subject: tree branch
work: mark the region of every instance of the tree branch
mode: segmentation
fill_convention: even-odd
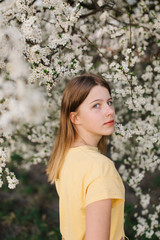
[[[84,33],[80,29],[77,29],[82,35],[81,37],[85,39],[99,52],[100,55],[102,55],[106,59],[108,58],[104,54],[104,53],[99,50],[99,48],[97,46],[94,42],[92,42],[87,36],[84,35]],[[83,35],[84,35],[84,36]]]
[[[91,10],[95,8],[93,4],[90,4],[81,2],[80,5],[83,7],[89,9],[87,10]]]
[[[80,16],[82,17],[79,18],[85,18],[96,13],[100,11],[103,11],[105,9],[112,10],[116,11],[114,12],[118,14],[123,14],[123,12],[119,11],[121,10],[115,9],[113,8],[114,4],[114,2],[113,1],[105,4],[100,7],[97,3],[97,0],[92,0],[92,4],[80,3],[80,5],[88,9],[89,10],[94,10],[86,14]]]
[[[35,0],[34,0],[28,4],[29,7],[35,3],[37,1]]]
[[[99,9],[101,7],[97,4],[97,0],[91,0],[93,5],[96,9]]]

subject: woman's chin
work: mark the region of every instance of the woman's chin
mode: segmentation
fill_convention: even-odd
[[[112,135],[114,132],[114,128],[109,130],[108,130],[105,135],[106,136]]]

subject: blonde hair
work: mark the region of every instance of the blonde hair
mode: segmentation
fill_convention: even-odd
[[[59,178],[59,173],[64,161],[66,154],[70,147],[74,142],[76,138],[76,131],[73,124],[70,119],[70,112],[74,112],[80,105],[85,99],[88,95],[90,91],[94,86],[99,85],[107,88],[111,96],[111,90],[109,85],[102,77],[92,74],[84,74],[79,76],[78,76],[69,81],[64,91],[62,100],[61,109],[60,122],[58,131],[54,147],[50,158],[47,167],[46,171],[48,176],[48,180],[53,184],[55,180]],[[103,136],[99,142],[98,147],[100,151],[104,154],[106,150],[107,142],[107,136]]]

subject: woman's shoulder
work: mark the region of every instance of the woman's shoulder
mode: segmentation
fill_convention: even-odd
[[[72,148],[69,151],[67,155],[67,160],[68,158],[71,163],[72,161],[72,165],[73,163],[82,165],[81,164],[85,167],[86,165],[87,169],[89,167],[99,168],[97,170],[100,168],[114,167],[114,165],[113,161],[106,156],[102,154],[99,152],[97,147],[90,146],[84,145],[83,146]]]

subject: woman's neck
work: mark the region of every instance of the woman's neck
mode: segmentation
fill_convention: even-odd
[[[98,146],[98,142],[97,141],[93,141],[93,138],[92,141],[88,141],[81,137],[82,136],[77,136],[76,140],[75,140],[71,146],[72,147],[77,147],[85,145],[97,147]]]

